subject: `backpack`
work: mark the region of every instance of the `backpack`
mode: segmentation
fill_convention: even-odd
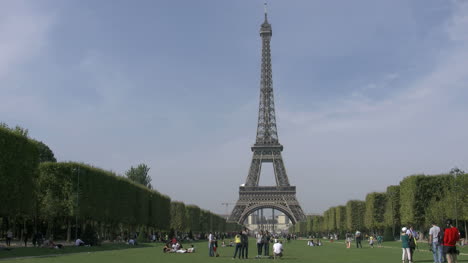
[[[441,228],[440,230],[437,237],[438,237],[438,243],[439,245],[443,245],[444,233],[444,232]]]
[[[412,236],[411,236],[408,241],[409,243],[409,247],[413,249],[417,248],[416,247],[416,242],[414,237]]]

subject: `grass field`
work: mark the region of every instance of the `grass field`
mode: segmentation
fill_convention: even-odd
[[[219,248],[220,257],[208,258],[207,243],[194,243],[197,250],[194,254],[162,254],[162,244],[147,244],[137,247],[130,247],[126,245],[117,245],[109,244],[98,247],[67,247],[62,250],[29,248],[18,248],[11,251],[0,251],[0,262],[33,263],[31,262],[46,263],[97,263],[107,262],[118,263],[123,262],[138,263],[142,262],[180,263],[185,262],[194,263],[217,262],[236,262],[240,259],[232,260],[234,249],[230,247],[224,248]],[[285,255],[282,259],[276,261],[297,263],[316,262],[322,263],[335,262],[358,263],[373,262],[386,263],[401,262],[401,250],[399,242],[385,242],[383,248],[371,248],[365,244],[363,249],[357,249],[353,247],[347,250],[342,242],[329,243],[324,241],[324,246],[318,247],[306,247],[306,241],[298,241],[284,242]],[[415,262],[433,262],[432,255],[428,250],[427,244],[420,244],[420,248],[415,254]],[[255,259],[256,251],[255,242],[251,239],[249,249],[249,261],[258,262],[272,262],[272,259]],[[461,249],[463,255],[459,256],[459,262],[468,262],[468,246]],[[10,258],[12,257],[23,257],[21,258]]]

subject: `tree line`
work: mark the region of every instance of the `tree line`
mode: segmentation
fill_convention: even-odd
[[[398,234],[401,226],[407,226],[411,225],[423,232],[427,232],[432,222],[442,226],[446,219],[453,219],[466,237],[468,216],[468,174],[454,167],[448,174],[434,175],[414,175],[406,177],[397,185],[388,186],[385,192],[373,192],[367,194],[365,200],[349,200],[346,204],[329,208],[321,215],[307,215],[307,221],[301,222],[290,228],[290,231],[304,235],[335,233],[353,232],[357,230],[384,235],[390,240]]]
[[[13,129],[0,123],[0,190],[0,199],[3,203],[0,207],[1,233],[3,237],[8,228],[15,232],[16,237],[40,232],[49,237],[70,240],[82,234],[87,228],[92,230],[102,239],[112,240],[132,233],[176,232],[189,232],[198,233],[235,231],[241,227],[236,224],[227,223],[225,219],[218,215],[194,205],[186,205],[158,192],[151,188],[150,181],[146,180],[146,185],[136,183],[128,178],[116,175],[115,173],[84,164],[73,162],[57,162],[53,153],[44,143],[28,138],[27,130],[17,127]],[[139,167],[130,169],[128,173],[136,177]],[[146,172],[150,168],[144,167]]]

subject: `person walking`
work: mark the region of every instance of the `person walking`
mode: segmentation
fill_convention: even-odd
[[[244,231],[242,231],[241,240],[242,248],[241,252],[243,260],[244,259],[248,259],[248,231],[245,227]]]
[[[241,257],[241,251],[242,247],[241,238],[242,233],[240,232],[237,234],[236,235],[234,239],[235,243],[235,252],[233,258],[234,260],[236,257],[237,253],[239,253],[238,256],[239,260]]]
[[[456,248],[456,243],[460,238],[460,234],[458,229],[454,226],[453,225],[451,220],[450,219],[446,221],[446,227],[447,227],[444,232],[443,246],[444,254],[446,254],[447,259],[448,263],[457,263],[457,255],[459,252]]]
[[[362,235],[360,231],[356,231],[355,235],[356,245],[357,248],[362,248],[362,244],[361,243],[362,239]]]
[[[433,254],[434,263],[442,263],[442,246],[443,240],[440,240],[441,229],[435,224],[437,223],[432,223],[432,227],[429,230],[429,245]]]
[[[27,247],[28,237],[28,232],[26,228],[23,233],[23,236],[24,246]]]
[[[260,230],[259,234],[258,232],[256,236],[257,243],[257,247],[258,253],[256,258],[258,258],[262,257],[263,239],[263,230]]]
[[[374,239],[373,235],[370,235],[369,240],[369,244],[371,248],[374,248]]]
[[[414,262],[414,253],[417,247],[417,240],[419,237],[417,233],[413,228],[411,225],[409,229],[407,229],[406,234],[408,236],[409,240],[409,244],[411,256],[411,258]]]
[[[409,263],[412,263],[412,261],[409,243],[409,237],[406,233],[407,229],[408,228],[404,227],[402,229],[401,235],[402,251],[402,263],[405,263],[407,259]]]

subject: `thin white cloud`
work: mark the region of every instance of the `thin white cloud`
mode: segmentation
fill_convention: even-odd
[[[468,105],[464,103],[468,98],[468,3],[454,2],[456,12],[446,25],[447,41],[445,48],[438,53],[434,54],[436,63],[424,74],[411,80],[399,79],[405,76],[393,72],[378,82],[385,86],[390,81],[398,77],[403,88],[395,90],[383,99],[375,99],[365,96],[366,89],[359,89],[360,96],[351,96],[328,104],[313,112],[279,111],[284,139],[294,146],[293,152],[287,153],[294,161],[293,171],[297,174],[312,174],[312,177],[294,178],[299,187],[298,191],[305,191],[308,184],[314,189],[335,189],[338,197],[317,201],[306,193],[302,192],[298,193],[305,201],[306,210],[318,212],[322,211],[330,206],[340,204],[337,198],[342,197],[342,204],[351,198],[364,198],[366,193],[377,190],[383,191],[388,184],[397,184],[402,177],[415,173],[436,173],[445,172],[454,166],[468,167],[468,159],[463,149],[468,149],[466,132],[468,125],[464,120],[468,112]],[[343,188],[342,184],[336,182],[336,178],[340,178],[350,188]],[[316,190],[322,195],[322,190]]]

